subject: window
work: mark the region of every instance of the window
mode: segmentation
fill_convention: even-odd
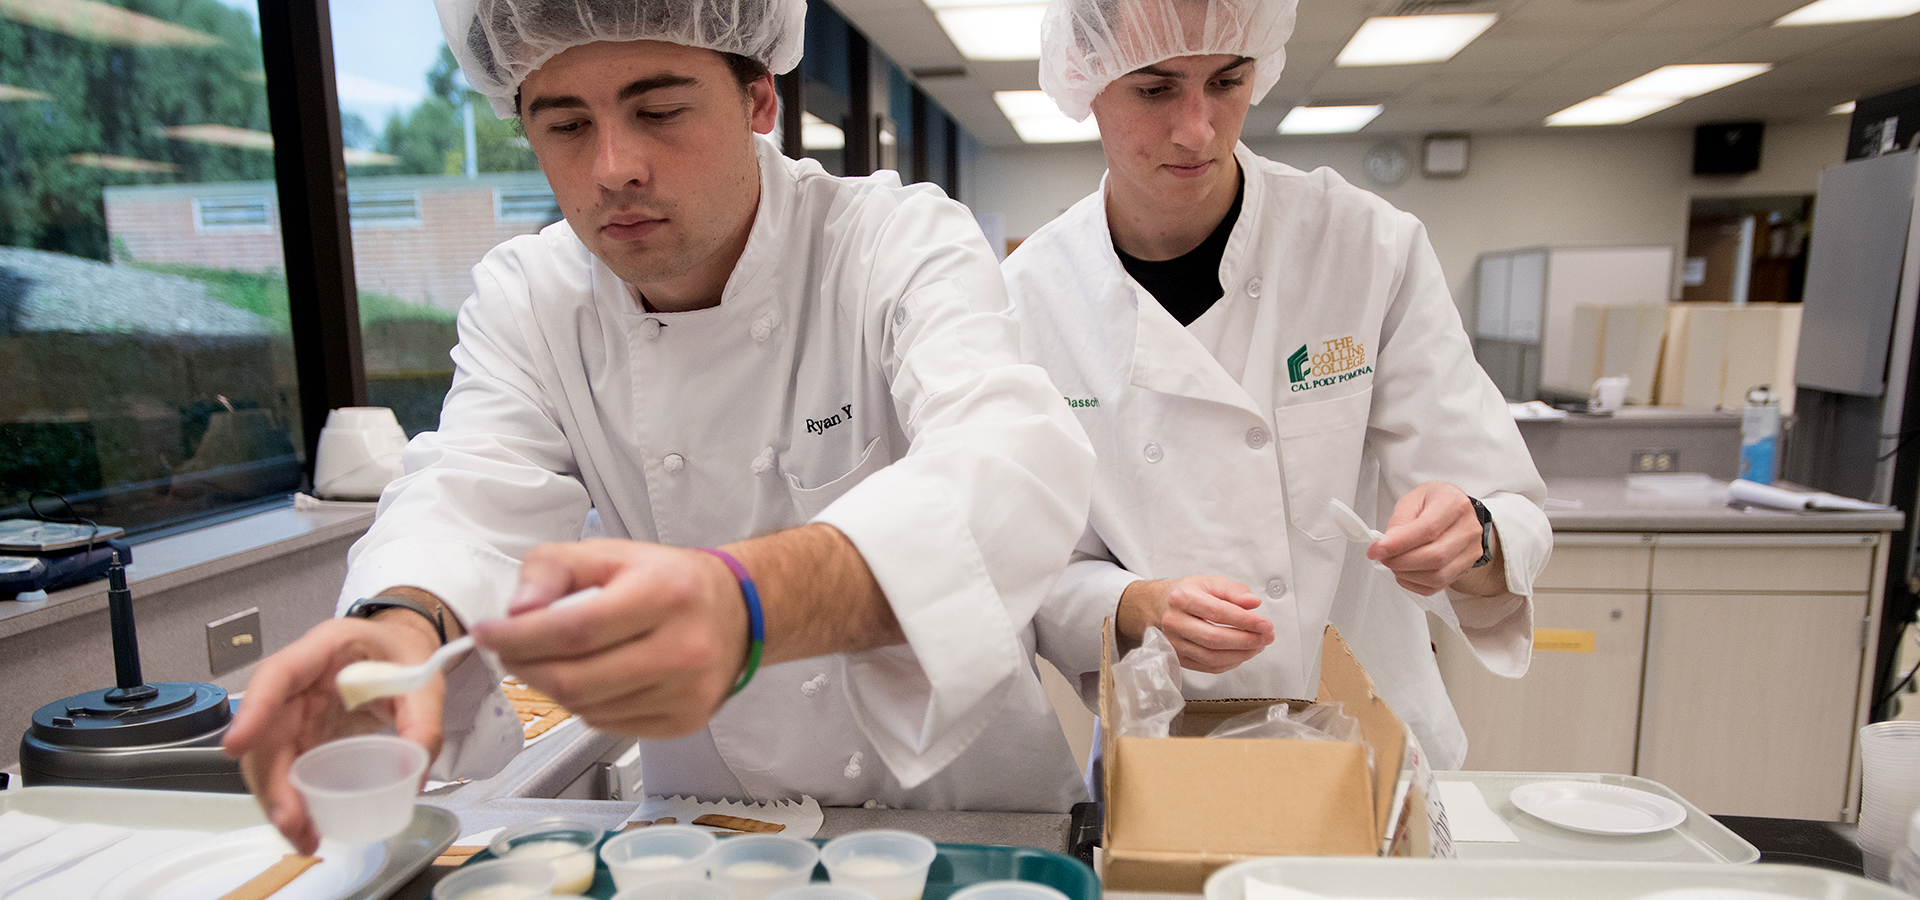
[[[196,198],[192,201],[196,233],[221,232],[271,233],[273,220],[270,199],[265,195],[211,198]]]
[[[301,431],[275,195],[274,159],[256,11],[242,0],[175,0],[162,4],[108,0],[88,4],[87,16],[33,13],[42,3],[0,17],[0,244],[0,477],[0,519],[28,515],[27,498],[45,490],[66,496],[81,515],[137,532],[297,488],[302,478]]]
[[[415,191],[362,191],[350,193],[349,200],[350,219],[353,226],[396,227],[417,227],[421,225],[421,196]]]
[[[552,190],[543,183],[537,186],[500,188],[496,192],[496,222],[513,222],[536,221],[543,223],[555,221],[562,217]]]

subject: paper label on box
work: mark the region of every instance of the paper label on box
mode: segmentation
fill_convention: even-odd
[[[1596,633],[1592,631],[1568,629],[1554,629],[1536,628],[1534,632],[1533,649],[1537,652],[1559,652],[1594,653],[1596,648]]]
[[[1402,771],[1402,783],[1396,793],[1404,797],[1404,804],[1396,802],[1397,822],[1390,833],[1389,855],[1456,859],[1444,803],[1431,767],[1417,739],[1409,730],[1406,736],[1406,747]],[[1424,834],[1412,826],[1424,809],[1427,827]]]

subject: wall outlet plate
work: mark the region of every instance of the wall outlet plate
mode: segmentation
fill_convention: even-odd
[[[1629,474],[1647,473],[1667,473],[1679,471],[1678,464],[1679,451],[1675,449],[1636,449],[1631,452],[1629,462]]]
[[[219,676],[259,661],[263,652],[259,616],[259,608],[250,608],[207,624],[207,637],[209,668],[212,676]]]

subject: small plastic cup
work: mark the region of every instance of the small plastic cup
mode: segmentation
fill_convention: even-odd
[[[827,843],[821,852],[821,859],[833,884],[857,888],[868,892],[877,900],[919,900],[924,890],[928,869],[937,852],[934,842],[920,835],[898,830],[869,830],[843,835]]]
[[[550,817],[524,823],[501,832],[488,846],[494,857],[502,859],[524,859],[547,862],[555,872],[554,893],[562,895],[585,894],[592,886],[596,869],[596,848],[604,833],[594,824],[564,817]]]
[[[612,900],[734,900],[731,891],[726,885],[703,879],[696,880],[689,879],[649,882],[643,883],[621,890],[613,896]]]
[[[630,887],[647,883],[705,879],[709,858],[716,842],[712,833],[687,825],[657,825],[622,833],[608,839],[600,848],[599,857],[608,866],[617,890],[624,891]]]
[[[414,801],[428,762],[427,751],[415,743],[392,735],[368,735],[331,741],[308,750],[292,763],[289,778],[303,797],[310,818],[321,837],[345,843],[360,843],[384,840],[404,830],[412,819]]]
[[[1065,893],[1050,886],[1022,880],[999,880],[978,882],[950,895],[949,900],[1070,900]]]
[[[872,894],[865,890],[850,886],[834,884],[811,883],[803,886],[781,890],[769,896],[766,900],[875,900]]]
[[[713,879],[728,886],[733,892],[735,900],[762,900],[775,892],[808,884],[820,852],[810,841],[776,834],[734,836],[719,842],[714,849],[709,866]]]
[[[505,859],[487,861],[463,866],[437,883],[432,889],[431,900],[532,900],[551,897],[554,883],[554,872],[551,866],[536,860]]]

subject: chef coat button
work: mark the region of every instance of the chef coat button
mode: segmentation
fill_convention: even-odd
[[[1246,444],[1251,448],[1257,450],[1265,446],[1269,439],[1269,434],[1265,428],[1256,426],[1248,430],[1245,435]]]
[[[1269,597],[1276,600],[1281,598],[1285,593],[1286,584],[1281,578],[1272,578],[1266,584],[1266,592]]]
[[[1250,297],[1257,298],[1260,296],[1262,288],[1262,280],[1258,277],[1254,277],[1247,282],[1245,288],[1247,293]]]
[[[896,327],[904,327],[909,321],[911,317],[910,312],[904,304],[896,307],[893,316],[894,323]]]
[[[1143,449],[1143,456],[1150,463],[1156,463],[1162,460],[1164,456],[1162,449],[1157,443],[1149,442]]]
[[[649,339],[656,339],[664,326],[658,319],[649,318],[644,320],[642,327],[642,331],[644,336]]]
[[[671,473],[680,471],[684,465],[684,459],[680,454],[675,453],[666,455],[662,461],[665,469]]]

